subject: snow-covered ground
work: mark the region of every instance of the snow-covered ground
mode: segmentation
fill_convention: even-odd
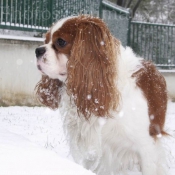
[[[53,111],[47,108],[41,107],[0,107],[0,175],[76,175],[92,175],[93,173],[84,169],[80,166],[74,163],[69,153],[69,149],[63,132],[62,125],[62,118],[60,115],[59,110]],[[166,152],[167,152],[167,158],[169,170],[168,175],[175,175],[175,103],[170,102],[168,106],[167,119],[165,129],[173,136],[164,139]]]

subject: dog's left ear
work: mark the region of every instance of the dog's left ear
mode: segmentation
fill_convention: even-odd
[[[58,108],[61,96],[60,95],[60,91],[62,86],[62,82],[60,80],[56,79],[52,79],[45,75],[43,75],[41,79],[38,83],[35,88],[36,96],[37,100],[42,104],[53,109],[54,109]]]
[[[103,21],[98,18],[89,17],[85,16],[80,16],[76,22],[76,35],[75,39],[74,44],[71,51],[71,55],[67,65],[68,71],[67,88],[69,93],[73,99],[77,107],[78,113],[81,114],[87,118],[93,114],[97,116],[108,116],[111,109],[116,110],[118,105],[119,99],[119,93],[116,86],[117,78],[117,58],[119,47],[119,42],[116,41]]]

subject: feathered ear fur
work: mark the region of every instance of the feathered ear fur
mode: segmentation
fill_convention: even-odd
[[[36,97],[39,101],[40,102],[46,106],[50,107],[50,108],[54,109],[58,108],[60,100],[60,90],[63,84],[62,82],[57,79],[52,79],[47,76],[43,75],[41,79],[38,83],[35,88],[36,93]]]
[[[80,16],[77,20],[75,24],[77,28],[76,35],[73,46],[71,51],[71,55],[67,65],[68,71],[67,88],[68,92],[71,96],[75,103],[77,107],[78,113],[81,114],[87,118],[93,114],[97,116],[109,116],[109,112],[111,109],[116,110],[119,102],[119,93],[116,86],[117,78],[117,57],[119,50],[119,42],[114,39],[109,30],[102,20],[98,18],[94,18],[85,16]]]

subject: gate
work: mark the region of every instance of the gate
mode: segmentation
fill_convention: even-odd
[[[153,24],[151,23],[131,22],[130,35],[130,42],[129,44],[137,54],[143,57],[147,60],[152,60],[156,65],[157,66],[163,68],[167,68],[172,69],[175,65],[175,26],[173,25]]]

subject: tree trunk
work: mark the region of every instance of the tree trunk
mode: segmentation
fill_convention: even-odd
[[[142,0],[138,0],[136,4],[133,9],[133,14],[132,14],[134,18],[135,14],[135,13],[137,9],[138,8],[140,3],[141,3]]]
[[[117,5],[122,6],[123,2],[123,0],[117,0]]]

